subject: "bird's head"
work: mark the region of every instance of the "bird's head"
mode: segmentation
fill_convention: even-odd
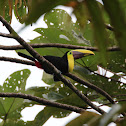
[[[72,52],[71,53],[73,56],[75,60],[80,58],[85,57],[91,55],[95,55],[94,52],[90,51],[91,50],[79,49],[75,49],[77,50],[72,50],[68,53]]]
[[[74,65],[74,60],[87,56],[91,55],[95,55],[92,51],[88,50],[80,49],[75,49],[77,50],[72,50],[68,52],[66,52],[66,54],[62,57],[67,58],[69,69],[68,71],[70,72],[73,71]],[[66,55],[67,55],[67,56],[66,57]]]

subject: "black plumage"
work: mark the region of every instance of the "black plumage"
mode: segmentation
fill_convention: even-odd
[[[51,56],[43,56],[43,57],[54,65],[57,69],[61,71],[61,73],[66,74],[64,73],[68,73],[68,63],[67,56],[67,52],[66,52],[63,57]],[[34,61],[37,67],[40,68],[44,69],[45,72],[49,74],[53,74],[54,75],[54,81],[59,81],[59,79],[52,73],[55,73],[49,69],[50,68],[44,67],[34,58],[25,54],[18,52],[18,55],[28,59]]]
[[[62,74],[69,73],[67,72],[72,72],[74,68],[74,60],[87,56],[91,55],[95,55],[92,51],[88,50],[80,49],[75,49],[77,50],[72,50],[67,52],[62,56],[64,57],[50,56],[43,56],[43,57],[54,65],[57,69],[61,71]],[[49,74],[53,74],[55,82],[56,80],[58,81],[59,79],[55,76],[53,71],[49,68],[43,64],[43,65],[38,62],[35,58],[22,53],[18,52],[18,55],[28,59],[34,61],[36,66],[39,68],[44,69],[45,72]]]
[[[44,58],[50,62],[59,70],[63,73],[68,73],[68,62],[66,57],[68,56],[66,55],[62,57],[50,56],[43,56]],[[46,73],[52,74],[54,73],[47,68],[43,68]]]

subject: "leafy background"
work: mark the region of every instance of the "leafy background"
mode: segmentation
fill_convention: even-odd
[[[75,69],[74,69],[73,73],[78,76],[87,81],[101,88],[113,97],[119,104],[112,107],[114,115],[125,111],[125,96],[126,84],[121,79],[125,80],[126,68],[125,69],[126,63],[126,52],[125,48],[126,32],[125,26],[126,26],[125,6],[126,4],[125,0],[103,0],[103,5],[97,1],[93,0],[88,0],[79,2],[75,0],[74,1],[68,0],[55,0],[55,2],[51,0],[35,0],[37,1],[21,0],[5,0],[0,2],[0,13],[10,24],[12,17],[12,10],[19,22],[28,25],[36,22],[41,15],[44,14],[44,20],[48,27],[46,28],[38,28],[33,30],[41,35],[29,42],[33,44],[36,43],[58,43],[65,44],[78,45],[90,47],[96,47],[100,50],[95,52],[95,56],[85,57],[76,61]],[[46,99],[80,107],[88,107],[76,94],[71,91],[68,87],[64,86],[62,82],[54,82],[51,75],[49,75],[44,72],[42,79],[46,84],[50,85],[50,87],[33,87],[26,90],[25,91],[26,81],[30,73],[30,70],[21,70],[23,71],[18,71],[9,76],[4,83],[0,88],[1,92],[17,92],[26,93],[41,97]],[[1,110],[0,115],[1,119],[3,120],[0,125],[29,125],[37,126],[42,125],[52,116],[56,118],[62,118],[68,116],[71,112],[67,110],[60,109],[58,108],[46,107],[41,111],[37,115],[34,121],[25,122],[19,118],[21,117],[20,113],[25,107],[34,105],[34,102],[22,99],[12,98],[0,98],[0,106]],[[101,120],[106,120],[101,126],[106,125],[113,120],[111,112],[107,115],[109,118],[108,120],[103,116],[88,111],[79,117],[67,125],[69,126],[75,124],[79,126],[85,123],[96,125],[101,124]],[[107,104],[108,106],[112,106],[107,99],[102,96],[93,90],[71,80],[72,83],[83,93],[87,95],[90,100],[100,103],[102,105]],[[41,55],[48,55],[61,56],[69,49],[59,48],[39,48],[35,50]],[[54,9],[57,5],[61,5],[68,6],[73,8],[73,14],[76,16],[77,20],[75,23],[72,21],[71,16],[65,11],[61,9]],[[109,47],[114,47],[117,46],[122,50],[118,51],[105,51]],[[113,27],[112,31],[106,28],[105,24],[109,24]],[[126,120],[116,124],[119,125],[126,125]],[[109,71],[114,74],[110,77],[106,76]],[[27,54],[29,54],[24,50],[18,50]],[[94,118],[97,118],[95,122],[93,122]],[[100,67],[103,70],[99,71]],[[87,118],[84,118],[86,114]]]

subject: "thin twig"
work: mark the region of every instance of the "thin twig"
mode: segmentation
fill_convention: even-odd
[[[126,99],[121,99],[117,101],[114,102],[118,103],[121,102],[125,102],[126,100]],[[99,105],[99,107],[107,105],[108,105],[112,104],[110,102],[105,104]],[[86,107],[85,109],[87,109]]]
[[[120,81],[113,78],[110,78],[102,75],[93,71],[90,72],[93,72],[94,74],[98,74],[97,75],[107,79],[109,79],[116,82],[124,84],[126,84],[126,83]],[[88,70],[89,70],[89,69],[88,68]]]
[[[22,64],[35,66],[35,63],[30,61],[23,60],[15,58],[5,57],[0,57],[0,60],[3,61],[7,61],[11,62],[20,63]]]
[[[113,97],[117,97],[126,96],[126,94],[116,94],[118,95],[113,95]]]
[[[89,67],[84,67],[87,69],[91,72],[92,72],[97,75],[103,77],[107,79],[111,79],[113,81],[121,83],[126,84],[126,83],[120,81],[113,78],[110,78],[101,74],[99,74],[99,72],[92,71]],[[77,63],[83,67],[85,66],[76,61],[76,63]],[[117,74],[117,76],[118,76],[118,75]]]
[[[34,44],[28,44],[34,48],[40,48],[53,47],[60,48],[75,49],[85,49],[93,51],[98,51],[98,48],[94,47],[82,46],[73,45],[67,44],[53,43],[38,43]],[[18,45],[8,46],[0,45],[0,49],[7,50],[14,50],[25,49],[22,45]],[[115,46],[116,47],[108,47],[107,51],[120,51],[120,48]],[[10,35],[8,36],[8,33],[7,35],[4,36],[7,36],[9,37]]]
[[[122,79],[126,80],[126,78],[114,72],[109,69],[102,67],[104,66],[98,65],[100,67],[105,70],[110,72],[120,77],[120,78],[124,78]],[[110,79],[111,79],[111,78],[110,77]]]
[[[9,38],[13,38],[13,35],[4,33],[0,33],[0,36]]]

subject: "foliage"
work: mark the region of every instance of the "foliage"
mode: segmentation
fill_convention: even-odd
[[[66,125],[67,126],[77,126],[75,125],[82,126],[84,124],[86,124],[90,126],[106,126],[112,122],[113,122],[117,119],[117,115],[120,114],[126,110],[125,105],[120,106],[118,103],[117,105],[113,105],[111,110],[107,113],[105,115],[101,116],[93,112],[88,112],[88,111],[83,113],[78,117],[73,120]],[[123,125],[124,126],[126,124],[125,120],[122,120],[122,122],[121,120],[119,124],[118,122],[115,124],[119,125]]]
[[[21,125],[23,121],[22,120],[18,121],[21,117],[21,112],[25,107],[29,107],[32,106],[33,102],[25,99],[13,98],[0,98],[0,117],[2,120],[1,124],[4,125],[14,125],[16,123],[20,125]],[[18,71],[9,76],[5,81],[3,85],[3,86],[0,87],[0,92],[19,93],[24,93],[25,91],[26,81],[30,73],[30,71],[26,69],[24,70]]]
[[[0,2],[0,13],[7,21],[11,23],[12,13],[13,9],[16,17],[20,23],[24,23],[28,25],[37,21],[40,16],[44,14],[44,20],[47,25],[47,28],[38,28],[34,30],[36,32],[40,34],[40,36],[30,41],[31,44],[40,43],[55,43],[77,45],[90,47],[90,46],[99,48],[95,53],[95,56],[91,56],[76,60],[76,65],[73,73],[78,76],[84,80],[93,84],[99,87],[105,91],[113,97],[118,104],[114,106],[111,105],[108,100],[97,92],[83,85],[76,82],[71,79],[70,80],[76,87],[92,101],[100,103],[102,105],[107,104],[111,107],[112,106],[112,110],[104,116],[99,115],[95,113],[86,111],[87,112],[83,113],[77,118],[68,123],[67,126],[72,126],[76,125],[80,126],[84,124],[105,126],[114,120],[116,116],[126,111],[126,107],[123,103],[126,101],[125,96],[126,84],[121,80],[125,80],[126,72],[126,49],[125,51],[126,43],[125,45],[126,37],[126,4],[125,0],[103,0],[103,5],[97,1],[93,0],[78,1],[74,0],[73,1],[67,0],[55,0],[55,2],[51,0],[38,0],[34,1],[26,0],[5,0]],[[18,92],[30,94],[43,98],[48,100],[75,106],[84,108],[88,107],[74,92],[67,87],[61,82],[54,82],[51,75],[44,73],[42,79],[45,83],[49,85],[44,87],[33,87],[27,90],[25,90],[26,81],[30,73],[29,70],[21,70],[23,71],[18,71],[9,76],[8,78],[0,88],[0,92]],[[57,108],[49,107],[48,106],[38,113],[36,117],[33,121],[25,122],[21,119],[21,111],[26,107],[31,106],[35,104],[34,102],[22,99],[12,98],[0,98],[0,117],[2,121],[0,125],[24,125],[41,126],[52,116],[56,118],[62,118],[67,116],[71,113],[70,111]],[[61,56],[70,49],[58,48],[37,48],[36,51],[41,55],[48,55]],[[72,21],[72,17],[66,11],[59,9],[54,9],[57,5],[61,5],[68,6],[73,8],[73,14],[76,16],[77,20],[75,23]],[[107,51],[107,47],[114,47],[119,45],[120,51]],[[125,120],[115,123],[118,125],[125,125],[126,121]],[[108,77],[108,71],[114,74],[110,77]],[[111,26],[111,30],[107,28],[106,24],[109,24]],[[27,54],[26,50],[21,50],[19,51],[24,52]],[[99,72],[100,67],[103,69]]]

